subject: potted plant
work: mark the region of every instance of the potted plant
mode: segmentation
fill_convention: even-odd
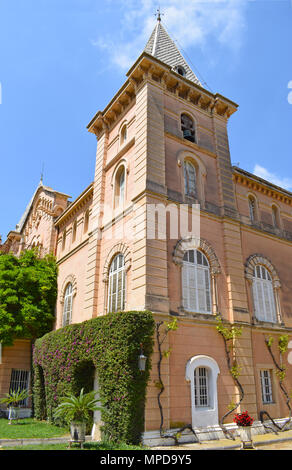
[[[252,425],[254,421],[254,419],[250,417],[247,411],[241,413],[237,413],[234,418],[234,422],[236,423],[239,428],[239,432],[242,444],[242,448],[244,449],[253,448],[252,437]]]
[[[12,424],[12,420],[16,420],[16,422],[17,422],[19,415],[19,407],[21,402],[25,400],[29,397],[29,393],[26,389],[22,390],[18,389],[17,391],[11,391],[8,393],[6,393],[5,397],[0,400],[0,403],[6,404],[9,410],[8,417],[9,420],[9,424]]]
[[[83,444],[85,440],[86,424],[90,420],[92,412],[102,409],[97,405],[98,401],[95,397],[96,392],[94,391],[84,394],[84,389],[82,388],[79,396],[75,397],[74,395],[68,394],[60,400],[61,402],[56,409],[54,415],[57,418],[61,418],[70,425],[71,442]]]

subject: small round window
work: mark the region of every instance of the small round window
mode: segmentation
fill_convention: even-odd
[[[177,66],[176,69],[177,73],[181,75],[181,76],[185,76],[186,74],[185,69],[181,66]]]

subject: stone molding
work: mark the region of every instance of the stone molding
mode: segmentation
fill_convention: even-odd
[[[255,266],[260,265],[258,264],[265,266],[270,273],[272,278],[273,286],[275,288],[279,288],[281,287],[281,283],[277,272],[275,268],[269,259],[264,256],[260,254],[255,254],[250,256],[247,260],[245,264],[245,275],[246,279],[247,279],[252,282],[252,281],[254,277],[254,270]]]
[[[200,238],[200,239],[193,237],[188,237],[177,242],[177,243],[174,249],[173,256],[173,260],[175,264],[179,265],[183,265],[183,258],[186,251],[194,249],[200,249],[206,256],[209,262],[211,275],[216,275],[221,273],[221,268],[217,257],[214,250],[208,241],[204,239]]]
[[[130,269],[132,261],[131,256],[131,252],[128,246],[122,242],[120,242],[112,247],[107,256],[106,261],[104,265],[103,272],[103,282],[107,283],[108,281],[109,271],[111,263],[113,259],[116,255],[121,254],[124,256],[125,264],[125,270],[126,272]]]
[[[63,282],[62,287],[60,293],[61,291],[60,299],[60,303],[62,304],[64,303],[65,291],[66,287],[70,282],[72,285],[72,289],[73,297],[75,297],[77,293],[77,279],[75,275],[73,274],[67,275]]]

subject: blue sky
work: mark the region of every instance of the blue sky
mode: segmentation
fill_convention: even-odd
[[[214,93],[221,93],[239,104],[239,110],[229,121],[229,134],[232,163],[266,178],[292,191],[291,151],[292,105],[288,103],[289,85],[292,79],[292,0],[286,0],[176,0],[134,0],[13,0],[0,0],[0,77],[2,101],[0,105],[0,232],[5,240],[8,231],[15,228],[39,181],[42,167],[44,163],[44,184],[75,198],[93,181],[96,147],[96,138],[87,132],[86,126],[96,112],[103,109],[123,83],[128,69],[142,51],[156,21],[154,14],[159,3],[163,13],[162,22],[182,51],[192,68]]]

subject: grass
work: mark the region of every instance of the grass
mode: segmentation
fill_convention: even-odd
[[[86,442],[84,445],[84,450],[101,450],[99,451],[107,450],[105,451],[112,450],[146,450],[146,448],[141,446],[137,446],[124,444],[116,444],[105,442]],[[29,445],[5,447],[5,446],[1,449],[6,450],[51,450],[55,451],[60,450],[80,450],[79,447],[75,446],[70,449],[67,443],[62,444],[53,444],[33,445]]]
[[[64,428],[53,425],[48,423],[44,421],[38,421],[32,418],[25,419],[19,419],[17,424],[15,423],[8,425],[9,421],[6,419],[0,419],[0,439],[10,439],[41,438],[46,438],[61,437],[69,435],[69,431],[68,428]]]
[[[19,419],[17,423],[9,424],[8,419],[0,419],[0,439],[38,439],[64,437],[68,437],[68,441],[70,434],[68,428],[63,428],[50,424],[45,421],[38,421],[32,418],[25,419]],[[69,450],[79,450],[79,447],[74,446],[70,449],[68,443],[53,444],[49,443],[45,443],[43,444],[32,444],[16,446],[3,446],[1,450]],[[145,447],[123,444],[114,444],[110,442],[86,442],[84,445],[84,450],[145,450]]]

